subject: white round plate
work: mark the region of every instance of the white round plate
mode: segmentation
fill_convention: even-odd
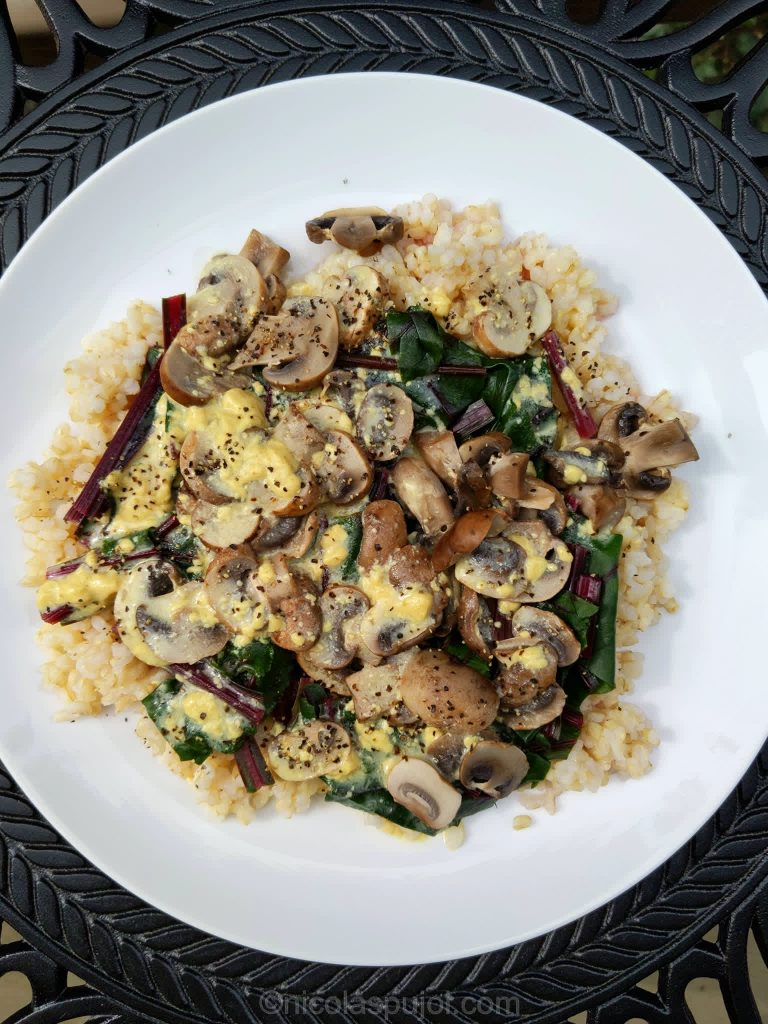
[[[502,91],[452,80],[406,75],[365,74],[294,81],[218,102],[157,132],[105,166],[61,205],[28,243],[0,283],[3,473],[40,454],[66,409],[62,369],[84,334],[122,315],[129,301],[194,289],[201,263],[214,251],[237,247],[253,225],[290,247],[298,272],[325,254],[304,238],[303,222],[327,208],[375,203],[384,207],[431,191],[459,203],[498,200],[510,235],[536,229],[578,249],[622,303],[610,326],[610,346],[630,358],[646,392],[666,387],[701,418],[695,436],[702,460],[680,473],[691,482],[691,515],[668,544],[671,580],[681,608],[644,636],[645,667],[632,698],[653,719],[662,741],[646,778],[564,796],[556,816],[538,813],[530,830],[514,832],[511,819],[522,810],[514,796],[467,822],[466,845],[452,853],[440,839],[409,844],[368,826],[361,814],[318,800],[309,813],[284,821],[268,809],[249,826],[209,819],[189,788],[152,758],[120,714],[65,724],[53,722],[56,699],[40,686],[33,595],[18,588],[24,560],[9,495],[2,495],[3,585],[0,594],[4,686],[0,754],[19,783],[49,820],[86,856],[125,887],[178,918],[227,939],[280,954],[335,963],[383,965],[442,960],[492,950],[551,930],[610,900],[663,862],[703,824],[737,783],[765,738],[764,682],[756,639],[765,632],[766,508],[768,306],[745,266],[704,215],[661,175],[613,140],[553,109]],[[353,139],[332,145],[318,129],[341,119],[353,128]]]

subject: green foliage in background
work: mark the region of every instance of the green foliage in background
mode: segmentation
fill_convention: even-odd
[[[693,68],[698,79],[704,83],[719,83],[727,77],[742,58],[746,56],[768,32],[768,14],[751,18],[726,33],[716,41],[693,56]],[[768,132],[768,86],[757,96],[750,113],[750,120],[759,130]],[[670,22],[655,26],[643,37],[649,39],[667,36],[687,26],[688,22]],[[722,111],[712,111],[707,114],[708,119],[718,128],[722,128]],[[657,73],[654,68],[645,72],[655,80]]]

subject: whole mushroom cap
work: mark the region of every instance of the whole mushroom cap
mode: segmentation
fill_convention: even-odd
[[[403,757],[390,770],[387,779],[387,790],[396,802],[402,805],[432,829],[439,830],[448,826],[454,818],[461,803],[460,793],[443,778],[434,767],[424,760],[411,757]]]
[[[442,651],[427,649],[418,652],[405,667],[401,684],[402,697],[406,706],[425,723],[447,731],[479,732],[490,725],[498,714],[499,698],[493,683],[468,666],[455,661]]]

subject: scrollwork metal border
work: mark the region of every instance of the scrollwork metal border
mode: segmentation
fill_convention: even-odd
[[[20,132],[9,132],[0,155],[0,253],[4,267],[52,208],[102,163],[140,137],[172,119],[223,96],[287,78],[343,71],[404,70],[466,78],[522,93],[560,107],[619,139],[677,183],[721,228],[763,286],[768,283],[765,183],[733,145],[716,135],[699,113],[683,106],[648,79],[583,42],[530,18],[473,10],[459,3],[371,3],[361,10],[349,1],[308,3],[292,0],[228,8],[122,53],[42,103]],[[717,920],[741,903],[755,901],[768,876],[768,749],[719,813],[676,856],[637,887],[582,920],[514,948],[464,960],[405,968],[347,968],[305,963],[243,949],[201,933],[147,906],[96,870],[54,832],[4,772],[0,772],[0,874],[2,915],[51,957],[65,964],[131,1009],[169,1022],[286,1020],[280,1009],[268,1013],[259,997],[266,991],[336,997],[344,995],[504,994],[517,1000],[521,1019],[545,1024],[602,1002],[591,1019],[609,1022],[610,1000],[696,942]],[[675,985],[669,983],[670,997],[642,1007],[655,1020],[679,1020]],[[317,1020],[340,1020],[336,1002],[331,1013],[316,1008]],[[394,1019],[417,1020],[418,1014],[402,1011]]]

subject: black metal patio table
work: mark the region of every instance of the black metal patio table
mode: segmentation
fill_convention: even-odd
[[[721,81],[702,82],[690,60],[737,25],[768,10],[766,2],[724,0],[718,5],[674,0],[498,0],[486,2],[239,0],[129,0],[119,25],[97,28],[74,0],[37,0],[57,40],[57,56],[44,66],[24,66],[5,3],[0,11],[0,261],[3,269],[56,204],[105,161],[170,120],[222,97],[290,78],[350,71],[395,70],[463,78],[522,93],[565,110],[620,140],[679,186],[726,235],[763,288],[768,288],[768,189],[760,167],[768,162],[768,138],[752,120],[768,76],[768,33]],[[701,977],[718,979],[731,1021],[759,1024],[745,953],[750,930],[768,963],[768,745],[718,813],[670,860],[636,887],[581,920],[513,948],[447,963],[396,968],[351,968],[308,963],[241,948],[193,929],[148,906],[97,870],[51,828],[0,765],[0,916],[24,937],[0,946],[0,975],[19,970],[31,982],[32,1001],[12,1019],[19,1024],[54,1024],[87,1014],[97,1021],[131,1022],[370,1021],[515,1020],[557,1024],[580,1015],[591,1024],[695,1022],[685,998],[688,984]],[[73,989],[66,984],[70,970],[88,983]],[[658,971],[657,991],[638,984]]]

